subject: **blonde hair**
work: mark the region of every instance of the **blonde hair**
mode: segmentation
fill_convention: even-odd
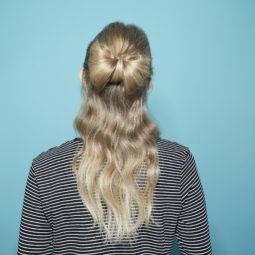
[[[93,218],[93,226],[98,225],[101,233],[105,233],[105,240],[112,242],[126,239],[131,240],[144,223],[148,226],[152,218],[153,194],[159,175],[157,143],[160,133],[158,127],[150,118],[146,105],[148,84],[152,77],[152,61],[149,43],[145,32],[134,24],[126,25],[122,22],[113,22],[104,27],[102,31],[91,41],[87,49],[85,60],[83,66],[82,91],[83,99],[79,111],[74,121],[74,127],[82,139],[83,145],[73,159],[72,168],[77,180],[77,185],[81,199]]]

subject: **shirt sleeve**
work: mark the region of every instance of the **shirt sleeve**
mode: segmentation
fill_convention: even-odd
[[[179,216],[177,223],[176,230],[175,234],[181,255],[212,255],[212,251],[211,244],[208,221],[206,204],[203,189],[196,164],[193,154],[187,149],[181,173],[180,194],[182,202],[182,209]]]
[[[20,224],[19,233],[18,248],[17,253],[18,255],[37,254],[43,254],[45,255],[52,254],[52,229],[44,213],[41,201],[34,169],[32,162],[29,172],[26,184],[23,202]]]

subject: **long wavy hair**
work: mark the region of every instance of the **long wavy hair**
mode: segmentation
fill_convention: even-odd
[[[143,224],[147,225],[154,220],[152,216],[153,200],[153,193],[159,177],[159,172],[157,142],[160,135],[159,129],[150,117],[146,106],[147,94],[149,86],[153,73],[151,52],[147,36],[143,30],[134,24],[127,25],[122,22],[113,22],[105,26],[102,30],[88,45],[82,71],[82,102],[74,122],[74,128],[79,134],[84,144],[75,154],[72,164],[72,169],[77,181],[77,185],[81,199],[93,218],[93,226],[98,225],[101,233],[105,233],[105,240],[112,242],[126,239],[131,240]]]

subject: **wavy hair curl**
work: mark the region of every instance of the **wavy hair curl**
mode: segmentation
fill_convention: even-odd
[[[88,45],[82,71],[82,83],[81,90],[83,99],[77,115],[74,120],[74,128],[79,134],[84,144],[77,152],[72,163],[72,169],[77,181],[77,185],[81,199],[93,218],[93,226],[98,225],[101,233],[105,234],[106,240],[111,241],[131,240],[143,224],[148,225],[152,219],[153,193],[159,177],[158,155],[157,144],[160,134],[159,129],[149,115],[146,104],[148,90],[150,86],[153,73],[151,52],[147,36],[141,28],[133,24],[126,25],[122,22],[113,22],[104,27]]]

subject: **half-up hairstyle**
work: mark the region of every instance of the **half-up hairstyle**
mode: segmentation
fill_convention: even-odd
[[[125,239],[131,240],[144,223],[147,227],[152,219],[153,193],[159,177],[158,155],[157,144],[160,134],[158,127],[150,117],[146,106],[148,86],[153,74],[151,53],[148,39],[144,31],[135,25],[126,25],[121,22],[113,22],[104,27],[102,31],[92,40],[88,46],[82,71],[82,101],[79,111],[74,121],[74,127],[83,141],[82,146],[77,152],[72,163],[72,169],[77,181],[77,185],[81,199],[93,218],[94,226],[98,225],[101,233],[105,233],[105,240],[112,241],[119,241]]]

